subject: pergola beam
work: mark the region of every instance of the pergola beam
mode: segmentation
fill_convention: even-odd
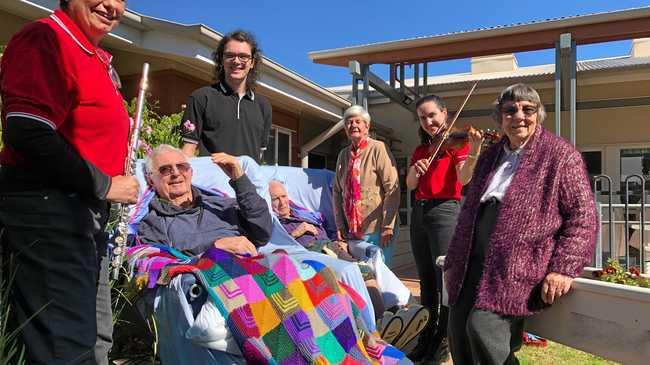
[[[401,93],[392,88],[377,75],[370,71],[368,65],[361,65],[356,61],[350,61],[349,69],[353,77],[353,89],[354,91],[356,80],[364,79],[368,81],[363,84],[371,86],[377,91],[388,98],[392,101],[397,103],[401,106],[412,112],[415,112],[414,99],[404,93],[405,84],[400,79],[400,84],[402,89]],[[353,98],[359,103],[365,97],[361,96],[354,97]],[[367,100],[367,95],[366,93],[365,100]]]
[[[634,11],[628,11],[623,15],[616,13],[599,14],[542,23],[534,23],[516,26],[415,39],[382,43],[366,46],[350,47],[337,50],[313,52],[309,55],[315,63],[344,66],[351,60],[356,60],[363,64],[383,64],[404,63],[409,64],[483,56],[554,48],[561,34],[570,32],[577,45],[650,37],[650,7]]]

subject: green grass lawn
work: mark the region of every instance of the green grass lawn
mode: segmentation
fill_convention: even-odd
[[[530,346],[523,346],[521,350],[516,354],[522,365],[544,365],[548,364],[557,365],[603,365],[618,364],[615,362],[609,361],[588,353],[583,352],[554,342],[549,341],[547,348],[542,348]]]

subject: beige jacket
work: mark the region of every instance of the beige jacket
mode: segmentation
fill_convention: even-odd
[[[373,234],[383,228],[394,228],[399,208],[400,200],[399,180],[395,159],[383,142],[368,138],[368,144],[364,149],[360,157],[361,173],[361,214],[363,218],[362,231],[366,234]],[[337,228],[347,235],[348,232],[347,220],[344,211],[344,192],[346,188],[345,183],[347,179],[350,145],[339,153],[336,165],[336,175],[333,190],[333,209]]]

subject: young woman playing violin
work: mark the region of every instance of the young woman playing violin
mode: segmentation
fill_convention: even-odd
[[[447,109],[443,100],[435,95],[429,95],[417,100],[416,110],[419,121],[419,133],[422,143],[414,151],[406,181],[408,188],[416,190],[415,196],[416,200],[412,210],[410,230],[411,245],[420,281],[421,304],[431,310],[431,320],[419,339],[418,345],[410,355],[411,360],[437,363],[445,360],[448,356],[448,348],[446,339],[448,310],[443,306],[438,309],[441,300],[442,280],[442,273],[435,263],[437,256],[445,255],[455,227],[460,204],[462,186],[470,182],[483,140],[482,133],[472,128],[465,133],[465,138],[446,138],[435,157],[431,158],[447,128]]]

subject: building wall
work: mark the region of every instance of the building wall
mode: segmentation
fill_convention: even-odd
[[[646,70],[630,70],[614,72],[600,72],[578,77],[576,135],[577,148],[582,151],[602,151],[602,172],[612,177],[614,182],[613,190],[620,190],[621,150],[632,148],[650,148],[650,99],[650,73]],[[396,156],[410,155],[419,142],[417,131],[419,125],[412,114],[404,108],[392,103],[371,103],[370,112],[374,119],[380,119],[386,125],[394,130],[397,137],[403,141],[403,151]],[[477,93],[470,98],[465,110],[479,116],[471,117],[461,117],[456,124],[460,127],[469,124],[481,129],[497,127],[489,114],[501,87],[492,87],[488,90],[480,90],[480,84]],[[547,118],[543,125],[551,132],[555,134],[554,91],[553,82],[544,81],[530,84],[537,88],[544,104],[553,108],[547,111]],[[450,110],[455,110],[464,97],[465,91],[461,90],[450,96],[442,94]],[[562,115],[562,136],[568,139],[570,135],[570,114],[566,110]],[[645,104],[613,107],[609,105],[624,104]],[[503,89],[507,86],[504,82]]]
[[[165,115],[179,112],[183,110],[190,94],[195,90],[201,87],[210,84],[205,81],[198,79],[179,71],[171,69],[155,71],[150,73],[149,89],[148,96],[149,100],[158,102],[158,108],[157,113],[161,115]],[[299,157],[300,149],[300,120],[299,115],[286,110],[274,103],[274,99],[270,99],[273,109],[273,125],[283,128],[290,131],[292,136],[291,141],[291,162],[293,166],[300,166],[300,161]],[[121,77],[123,86],[122,91],[123,95],[126,100],[131,100],[136,97],[138,84],[141,75],[128,75]]]
[[[9,41],[12,35],[22,28],[22,27],[29,22],[23,18],[17,16],[0,10],[0,45],[6,45]]]
[[[166,115],[179,112],[183,110],[189,96],[191,92],[207,84],[202,80],[196,79],[188,75],[175,70],[163,70],[151,72],[149,79],[148,99],[158,102],[158,114],[162,115]],[[126,100],[130,100],[137,96],[137,91],[140,75],[130,75],[122,78],[123,87],[122,92]]]

